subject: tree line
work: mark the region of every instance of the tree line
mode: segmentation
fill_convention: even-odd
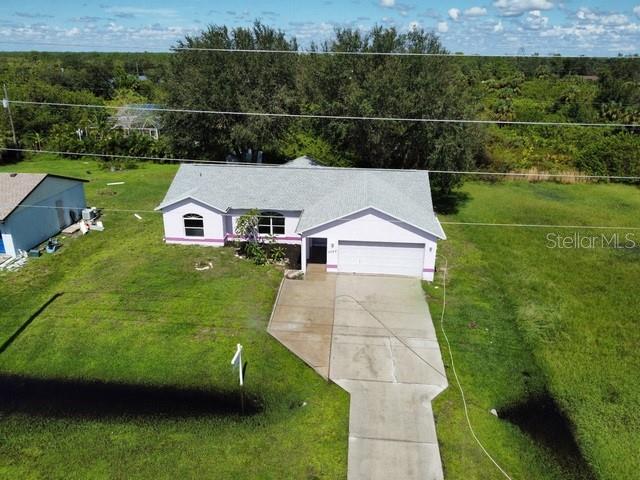
[[[640,120],[640,65],[636,58],[492,58],[443,56],[310,55],[207,51],[201,49],[300,51],[300,46],[283,31],[258,23],[249,28],[209,27],[200,34],[176,43],[177,49],[168,54],[30,53],[1,54],[0,81],[7,84],[13,99],[113,106],[109,110],[23,106],[14,105],[14,120],[21,147],[128,155],[167,156],[203,159],[278,162],[305,153],[328,165],[384,168],[458,170],[489,168],[503,170],[538,168],[553,171],[577,169],[587,173],[610,174],[640,174],[637,129],[604,128],[485,126],[463,124],[322,119],[304,119],[184,113],[154,113],[161,131],[159,141],[140,131],[118,129],[117,106],[148,104],[183,109],[370,117],[636,123]],[[338,29],[330,39],[310,46],[313,51],[336,52],[448,53],[435,33],[419,30],[400,32],[392,28],[377,27],[366,33],[350,29]],[[434,179],[437,188],[445,192],[456,186],[459,178],[450,175]],[[0,148],[10,143],[10,134],[5,114],[0,121]]]

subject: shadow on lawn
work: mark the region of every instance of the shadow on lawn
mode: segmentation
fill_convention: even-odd
[[[0,346],[0,354],[6,351],[13,343],[27,328],[36,318],[40,315],[54,302],[64,294],[61,293],[56,293],[35,312]]]
[[[437,214],[448,215],[455,214],[459,212],[460,207],[467,203],[472,198],[467,192],[457,191],[452,191],[451,193],[445,194],[434,192],[433,197],[434,210]]]
[[[205,390],[92,381],[48,379],[42,379],[20,376],[0,374],[0,413],[22,413],[34,416],[62,418],[84,418],[95,419],[115,417],[157,417],[180,418],[211,416],[242,416],[241,396],[239,392],[220,392]],[[259,414],[264,410],[263,402],[258,398],[244,394],[244,416]]]
[[[566,471],[568,479],[593,480],[597,478],[591,467],[583,456],[574,436],[573,428],[570,422],[549,394],[545,394],[528,399],[518,404],[509,406],[500,410],[500,417],[516,425],[538,443],[551,451]]]

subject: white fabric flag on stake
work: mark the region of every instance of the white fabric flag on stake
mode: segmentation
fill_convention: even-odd
[[[231,362],[232,367],[239,369],[239,382],[240,386],[243,386],[243,371],[242,354],[243,348],[241,344],[237,344],[237,350]]]

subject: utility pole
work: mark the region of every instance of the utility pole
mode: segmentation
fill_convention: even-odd
[[[8,114],[9,121],[12,133],[14,146],[17,146],[17,140],[13,121],[10,107],[10,103],[7,89],[6,84],[3,84],[4,96],[2,103],[3,103],[3,107],[7,110]]]

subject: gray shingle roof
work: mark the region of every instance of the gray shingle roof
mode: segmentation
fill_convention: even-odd
[[[47,174],[26,174],[22,173],[16,174],[4,173],[0,173],[0,221],[4,221],[27,196],[46,178]]]
[[[337,168],[314,166],[294,166],[290,163],[284,166],[210,165],[182,165],[158,210],[163,209],[187,198],[192,198],[224,212],[233,209],[250,209],[296,211],[302,212],[297,230],[300,233],[361,210],[372,207],[442,239],[446,238],[443,230],[433,211],[428,171]]]
[[[5,221],[10,215],[29,195],[29,194],[49,176],[82,182],[86,182],[86,180],[63,176],[47,174],[7,173],[0,173],[0,222]]]

